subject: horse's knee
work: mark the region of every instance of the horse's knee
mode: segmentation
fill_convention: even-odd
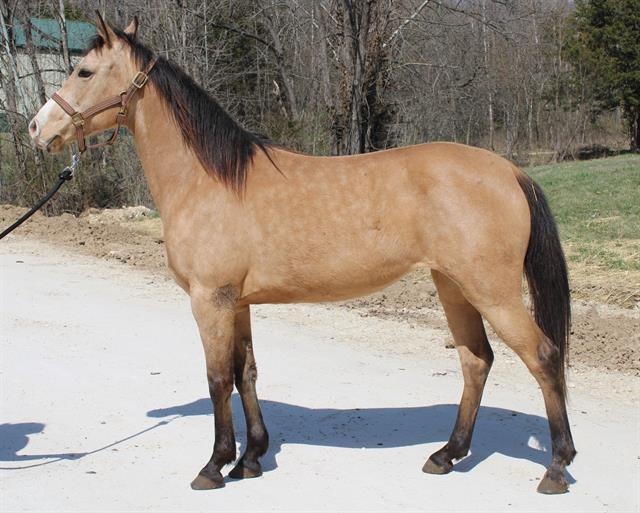
[[[230,393],[233,387],[233,376],[231,375],[216,373],[208,373],[208,384],[214,398],[218,396],[218,394],[225,394]]]

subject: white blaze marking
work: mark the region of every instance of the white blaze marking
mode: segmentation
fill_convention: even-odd
[[[48,117],[51,112],[57,105],[57,104],[53,99],[49,99],[45,104],[38,112],[36,116],[36,120],[40,129],[42,129],[48,121]]]

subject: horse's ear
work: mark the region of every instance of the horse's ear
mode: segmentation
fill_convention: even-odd
[[[133,20],[131,22],[124,30],[125,33],[135,38],[137,37],[137,33],[139,25],[139,21],[137,16],[134,16]]]
[[[107,47],[111,47],[113,43],[117,37],[115,33],[111,27],[106,23],[101,14],[97,9],[96,14],[99,22],[95,25],[98,31],[98,35],[103,39]]]

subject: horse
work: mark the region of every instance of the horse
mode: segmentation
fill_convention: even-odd
[[[168,269],[179,286],[189,294],[191,308],[202,340],[210,396],[213,404],[215,433],[212,456],[191,484],[193,489],[214,489],[224,487],[223,466],[236,462],[228,477],[239,479],[261,476],[260,459],[268,450],[268,436],[256,392],[257,371],[251,331],[250,305],[269,303],[322,302],[348,299],[378,291],[418,267],[430,269],[461,363],[464,385],[456,421],[448,442],[426,460],[424,473],[447,474],[455,461],[468,453],[483,389],[494,358],[483,324],[483,318],[520,358],[537,381],[543,394],[552,442],[552,459],[537,489],[551,495],[568,491],[565,469],[576,455],[567,415],[565,373],[567,363],[571,311],[567,268],[554,219],[542,189],[513,163],[487,150],[453,143],[428,143],[352,156],[310,156],[290,151],[241,127],[177,65],[156,54],[139,40],[137,17],[124,30],[108,25],[98,13],[97,33],[80,63],[52,99],[48,100],[29,124],[30,134],[37,147],[54,154],[75,141],[85,150],[85,136],[124,126],[132,133],[148,184],[163,224]],[[235,384],[241,399],[247,427],[247,449],[237,461],[230,399]],[[532,309],[523,300],[523,274],[527,279]]]

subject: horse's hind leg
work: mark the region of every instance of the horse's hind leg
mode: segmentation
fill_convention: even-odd
[[[464,388],[454,429],[447,444],[428,459],[423,468],[423,472],[441,474],[449,472],[453,465],[453,460],[461,458],[467,454],[470,446],[473,430],[485,383],[493,361],[493,353],[487,339],[481,316],[463,295],[458,285],[447,277],[436,271],[431,271],[433,276],[461,362],[464,381]]]
[[[257,477],[263,473],[258,459],[265,454],[268,448],[268,434],[262,416],[256,392],[257,369],[252,347],[252,341],[249,306],[236,311],[235,330],[234,367],[236,387],[241,397],[247,426],[247,446],[244,454],[240,459],[234,469],[229,473],[230,477],[237,479]]]
[[[565,467],[570,464],[576,453],[573,442],[566,410],[563,377],[563,363],[558,349],[543,333],[534,321],[522,302],[520,296],[514,296],[511,301],[505,301],[487,306],[477,303],[483,315],[499,335],[521,358],[540,386],[543,395],[550,428],[552,447],[552,461],[538,487],[538,492],[550,494],[563,493],[569,489],[564,474]]]

